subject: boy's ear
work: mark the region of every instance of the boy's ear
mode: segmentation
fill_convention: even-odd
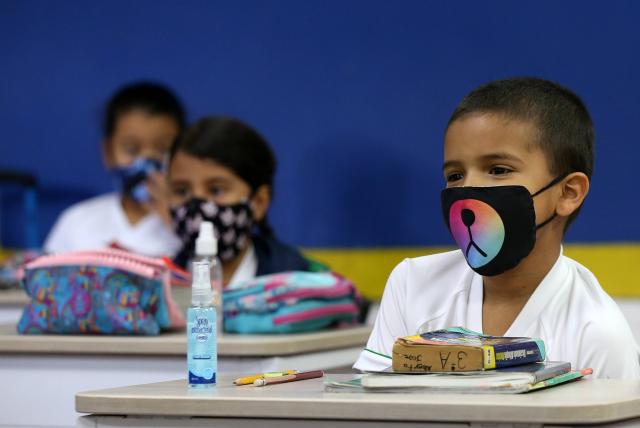
[[[103,138],[101,145],[101,150],[102,154],[103,162],[106,168],[109,169],[113,167],[115,162],[114,161],[113,154],[112,141],[107,138]]]
[[[256,222],[260,221],[265,217],[271,201],[271,189],[269,185],[264,184],[259,187],[255,192],[251,201],[252,206],[254,213],[254,218]]]
[[[556,208],[556,214],[562,217],[567,217],[570,215],[581,206],[588,193],[590,186],[589,178],[583,172],[576,172],[570,174],[563,180],[561,190],[562,192]]]

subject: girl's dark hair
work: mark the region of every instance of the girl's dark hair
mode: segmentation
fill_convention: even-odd
[[[537,129],[537,143],[545,154],[552,174],[556,176],[565,176],[573,172],[582,172],[591,179],[594,166],[594,144],[595,136],[593,124],[587,108],[581,99],[569,89],[551,81],[533,77],[518,77],[509,79],[493,81],[476,88],[464,98],[456,108],[448,122],[447,129],[453,122],[472,114],[497,113],[511,119],[532,122]],[[580,211],[580,207],[569,216],[565,228],[565,232]]]
[[[165,115],[174,119],[180,131],[184,128],[185,116],[184,110],[177,96],[167,87],[163,85],[151,82],[138,82],[121,87],[111,98],[107,103],[103,127],[104,136],[108,138],[111,137],[115,129],[118,118],[124,114],[136,109],[141,109],[146,112],[153,115]]]
[[[252,193],[263,185],[269,186],[271,196],[273,199],[273,181],[276,169],[276,159],[266,140],[255,130],[248,125],[237,119],[226,117],[205,117],[192,124],[177,141],[171,152],[172,159],[179,150],[195,157],[212,160],[230,169],[250,186]],[[264,236],[274,235],[266,216],[257,225]]]

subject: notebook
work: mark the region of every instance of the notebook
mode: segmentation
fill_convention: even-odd
[[[570,371],[570,362],[545,362],[488,371],[445,373],[416,374],[387,372],[367,373],[361,376],[345,381],[339,381],[328,379],[325,385],[328,390],[338,389],[349,390],[355,392],[415,392],[419,393],[432,392],[467,393],[523,393],[562,384],[571,381],[579,379],[591,373],[590,369],[575,371]]]

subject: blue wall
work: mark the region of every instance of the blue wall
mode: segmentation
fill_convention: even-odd
[[[458,101],[472,88],[487,80],[516,75],[536,75],[556,80],[578,91],[590,108],[597,130],[597,169],[586,207],[567,238],[574,241],[640,241],[640,203],[637,180],[640,85],[640,2],[478,1],[198,1],[0,1],[0,166],[35,171],[41,183],[41,228],[44,235],[64,205],[86,196],[110,190],[110,180],[102,167],[99,150],[101,107],[112,91],[124,82],[148,77],[171,85],[186,102],[191,120],[212,112],[242,117],[261,131],[273,145],[280,163],[272,221],[284,240],[306,246],[357,246],[430,245],[450,242],[439,213],[443,125]],[[3,198],[2,243],[15,245],[21,238],[21,219],[15,196]]]

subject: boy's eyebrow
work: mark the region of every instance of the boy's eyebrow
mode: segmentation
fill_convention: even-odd
[[[462,163],[458,161],[448,161],[443,163],[442,169],[445,170],[452,167],[457,166],[458,166]]]
[[[522,163],[523,161],[518,157],[514,155],[504,152],[497,153],[493,153],[481,156],[480,159],[485,162],[490,161],[510,161]],[[459,166],[463,163],[459,161],[452,160],[450,161],[444,162],[442,169],[444,170],[448,168]]]
[[[207,184],[218,184],[218,183],[222,184],[226,184],[230,182],[231,181],[229,178],[225,177],[210,177],[212,178],[207,178],[206,181]]]
[[[494,153],[486,155],[483,155],[481,158],[486,161],[493,161],[506,160],[518,162],[522,162],[521,158],[518,157],[514,155],[504,152],[500,152],[498,153]]]
[[[187,179],[174,179],[172,178],[169,184],[172,185],[177,185],[190,184],[190,181]]]

